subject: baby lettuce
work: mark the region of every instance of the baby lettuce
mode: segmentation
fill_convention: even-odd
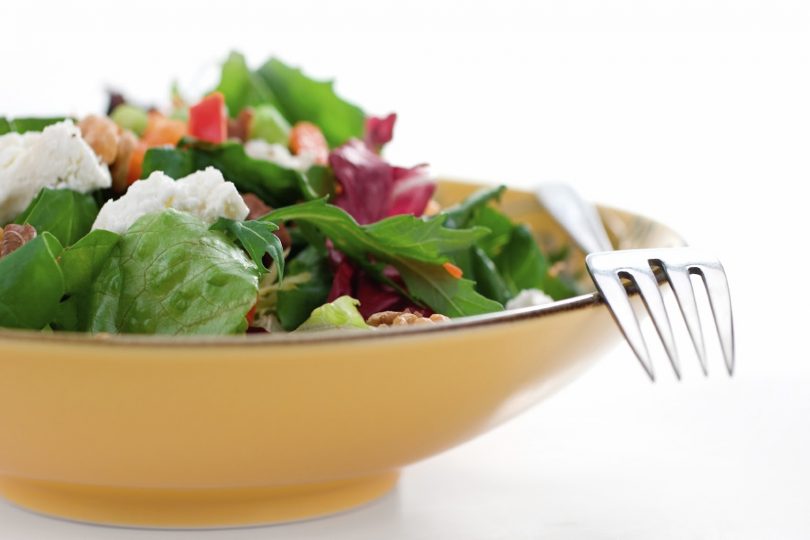
[[[205,223],[193,216],[170,209],[160,213],[143,216],[121,237],[90,287],[77,295],[77,329],[93,332],[156,334],[224,334],[245,332],[247,325],[245,316],[256,301],[258,286],[258,270],[255,264],[221,232],[209,230]]]
[[[357,308],[359,301],[348,296],[341,296],[332,302],[323,305],[315,309],[307,320],[298,327],[297,331],[319,331],[339,329],[355,329],[368,330],[373,328],[367,324]]]
[[[19,224],[31,224],[39,233],[48,232],[55,236],[65,246],[71,245],[88,233],[99,211],[98,205],[92,196],[65,189],[57,189],[43,188],[22,214],[18,216],[15,222]]]
[[[475,242],[490,232],[483,228],[453,230],[443,226],[445,216],[423,219],[408,215],[399,215],[371,224],[361,226],[345,211],[322,200],[316,200],[275,210],[261,219],[272,221],[294,220],[298,223],[310,223],[331,239],[337,249],[365,267],[373,266],[380,275],[382,264],[390,264],[398,270],[413,301],[428,306],[436,312],[454,317],[486,313],[502,309],[502,305],[477,293],[471,280],[453,278],[441,265],[450,261],[451,254],[469,249]]]
[[[216,89],[224,94],[230,115],[235,116],[246,107],[272,106],[291,124],[301,121],[309,121],[319,126],[330,146],[334,148],[353,138],[362,139],[364,135],[366,116],[362,109],[340,98],[334,91],[332,81],[316,81],[303,74],[300,70],[287,65],[273,57],[255,71],[250,71],[243,55],[233,52],[223,64],[219,84]]]
[[[155,171],[161,171],[173,178],[180,178],[210,166],[217,168],[227,180],[233,182],[240,192],[253,193],[273,207],[283,206],[300,200],[317,198],[320,194],[310,183],[308,176],[299,171],[285,168],[269,161],[252,158],[245,153],[243,145],[236,142],[217,144],[186,141],[176,148],[153,148],[148,150],[144,159],[142,171],[142,179]]]
[[[60,243],[53,235],[45,232],[10,254],[0,259],[0,327],[31,329],[42,329],[49,323],[58,304],[63,295],[65,286],[63,274],[58,262],[58,257],[62,250]]]
[[[309,121],[319,126],[331,147],[338,147],[352,138],[363,139],[365,124],[365,113],[358,107],[342,99],[335,94],[332,81],[316,81],[306,76],[298,69],[289,66],[277,59],[272,58],[255,72],[268,86],[277,100],[277,106],[291,124],[300,121]]]

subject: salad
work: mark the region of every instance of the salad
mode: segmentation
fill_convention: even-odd
[[[331,82],[319,82],[275,58],[252,70],[241,55],[233,52],[222,65],[219,85],[201,99],[188,99],[173,90],[171,105],[162,111],[112,94],[108,114],[74,118],[0,118],[0,327],[59,332],[162,334],[240,334],[248,332],[297,332],[341,328],[363,330],[410,324],[436,324],[451,318],[477,315],[569,297],[577,292],[564,270],[565,250],[550,255],[541,250],[528,228],[509,219],[494,206],[505,187],[486,188],[455,206],[442,208],[433,197],[437,186],[425,165],[399,166],[388,163],[381,154],[394,135],[396,115],[373,116],[335,94]]]

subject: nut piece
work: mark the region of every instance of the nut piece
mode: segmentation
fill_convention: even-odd
[[[429,317],[424,317],[421,312],[401,311],[386,311],[373,314],[366,320],[367,324],[377,327],[383,326],[387,327],[396,326],[431,324],[447,321],[450,319],[442,314],[434,314]]]
[[[119,139],[119,128],[113,121],[108,118],[94,115],[89,115],[79,122],[79,127],[83,137],[105,164],[110,164],[115,161],[118,149]]]
[[[137,138],[134,133],[128,130],[122,130],[119,136],[117,149],[115,159],[110,168],[112,179],[112,186],[115,193],[122,193],[127,190],[128,184],[127,180],[128,176],[130,160],[137,144]]]
[[[0,258],[6,256],[22,246],[29,241],[34,239],[37,234],[35,228],[28,224],[23,225],[13,224],[9,224],[4,227],[0,227]]]

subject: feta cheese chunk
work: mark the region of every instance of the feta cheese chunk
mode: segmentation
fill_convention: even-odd
[[[101,209],[91,229],[102,229],[122,234],[138,219],[145,215],[162,211],[171,208],[194,215],[209,225],[221,217],[237,220],[243,220],[248,216],[249,210],[233,183],[226,181],[219,170],[209,167],[204,170],[198,171],[176,181],[160,171],[153,172],[148,178],[134,182],[129,188],[126,194],[116,200],[108,201]]]
[[[111,186],[111,176],[109,170],[82,137],[79,129],[70,119],[45,127],[42,132],[10,133],[0,136],[0,223],[11,221],[21,213],[44,187],[55,188],[65,188],[84,193]]]
[[[515,309],[535,306],[553,302],[553,299],[547,295],[542,291],[538,289],[526,289],[521,291],[512,299],[507,302],[505,308],[508,309]]]
[[[279,144],[271,144],[261,139],[253,139],[246,142],[244,146],[245,152],[250,158],[266,160],[288,169],[292,169],[301,171],[305,171],[311,167],[315,161],[315,156],[308,153],[304,153],[300,155],[295,155],[291,154],[287,147]]]

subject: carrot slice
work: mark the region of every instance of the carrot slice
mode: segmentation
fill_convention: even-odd
[[[463,276],[463,271],[457,266],[449,262],[447,262],[442,265],[449,275],[456,279],[461,279]]]

